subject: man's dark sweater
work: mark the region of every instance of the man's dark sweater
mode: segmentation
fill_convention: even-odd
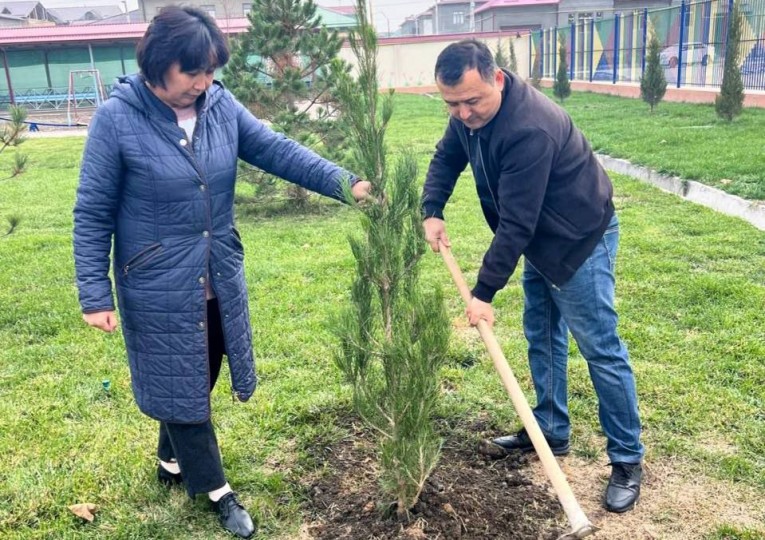
[[[483,261],[473,295],[482,301],[491,302],[496,292],[504,287],[517,266],[521,254],[554,285],[560,286],[567,282],[592,252],[604,233],[614,213],[611,182],[594,155],[587,141],[564,110],[513,74],[506,72],[501,106],[495,117],[480,130],[471,130],[456,118],[452,118],[430,164],[423,192],[423,208],[425,216],[443,218],[443,210],[462,171],[470,163],[486,220],[495,234]]]

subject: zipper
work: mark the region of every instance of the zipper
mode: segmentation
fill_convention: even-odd
[[[122,268],[124,276],[127,276],[130,270],[139,268],[156,256],[162,247],[161,243],[155,243],[142,250],[131,258]]]
[[[480,138],[479,136],[477,140],[478,153],[478,157],[482,168],[485,181],[493,203],[499,218],[500,211],[492,190],[489,180],[482,153],[482,150]]]

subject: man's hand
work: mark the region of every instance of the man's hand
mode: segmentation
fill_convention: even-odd
[[[431,248],[435,252],[439,252],[440,247],[439,242],[446,247],[451,247],[446,231],[445,222],[441,219],[433,217],[424,220],[423,225],[425,233],[425,238]]]
[[[485,320],[492,328],[494,324],[494,315],[492,305],[473,297],[470,302],[466,310],[466,314],[471,325],[476,326],[480,320]]]
[[[116,313],[113,311],[102,311],[91,313],[83,314],[83,319],[88,325],[102,330],[109,333],[113,332],[116,328],[118,324]]]
[[[357,202],[361,202],[366,200],[372,198],[371,192],[372,184],[368,181],[361,180],[352,185],[351,192],[354,198]]]

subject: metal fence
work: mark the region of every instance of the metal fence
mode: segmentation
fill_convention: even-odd
[[[624,82],[639,82],[645,67],[647,42],[651,32],[655,32],[661,44],[660,59],[668,84],[678,87],[719,87],[722,81],[728,23],[734,0],[705,0],[657,10],[639,10],[629,13],[615,15],[613,19],[599,20],[585,20],[567,26],[534,31],[530,36],[530,73],[537,62],[542,77],[554,78],[557,71],[559,39],[566,44],[570,80]],[[744,84],[747,89],[765,90],[765,0],[739,0],[743,18],[742,37],[740,47],[741,71]]]

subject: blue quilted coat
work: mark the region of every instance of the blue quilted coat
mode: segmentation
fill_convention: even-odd
[[[219,301],[234,396],[243,402],[252,396],[256,384],[247,293],[244,276],[242,244],[234,224],[234,188],[238,157],[268,172],[322,194],[341,199],[341,182],[348,182],[349,173],[272,130],[255,118],[217,81],[210,87],[200,110],[192,142],[188,142],[173,113],[147,89],[138,75],[119,79],[110,98],[94,115],[86,142],[74,215],[74,254],[81,307],[84,313],[115,309],[109,270],[113,238],[113,274],[135,398],[141,411],[157,420],[176,423],[206,422],[210,414],[205,284],[212,288]]]

